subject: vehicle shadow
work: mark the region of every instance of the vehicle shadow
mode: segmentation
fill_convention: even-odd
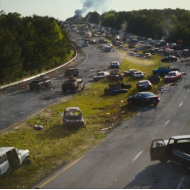
[[[184,176],[185,175],[185,171],[179,166],[171,162],[169,162],[164,164],[162,163],[157,163],[157,164],[146,167],[146,168],[135,176],[135,179],[125,186],[124,189],[133,189],[133,188],[137,189],[141,188],[152,189],[176,189],[178,186],[183,175]]]

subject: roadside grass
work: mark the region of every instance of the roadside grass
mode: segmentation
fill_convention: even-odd
[[[90,85],[83,91],[79,92],[69,99],[54,106],[47,107],[42,113],[15,127],[7,133],[0,136],[1,146],[13,146],[19,149],[29,149],[32,163],[28,166],[25,166],[15,172],[13,177],[0,180],[0,187],[4,189],[11,188],[29,188],[60,166],[73,159],[78,157],[82,154],[85,154],[91,147],[103,142],[106,138],[106,132],[101,130],[110,127],[112,128],[118,125],[122,121],[134,117],[136,114],[137,107],[129,107],[127,103],[127,98],[137,92],[136,83],[139,81],[127,76],[123,81],[125,83],[131,84],[132,88],[126,93],[113,96],[104,96],[104,90],[109,84],[113,82],[106,79]],[[84,118],[87,124],[86,128],[74,128],[70,129],[65,127],[62,120],[63,119],[61,115],[66,107],[70,107],[73,106],[80,107]],[[156,56],[155,59],[155,65],[150,67],[136,64],[124,59],[121,65],[121,70],[125,71],[130,68],[135,68],[141,70],[146,73],[145,79],[152,74],[152,69],[159,65]],[[34,125],[42,125],[44,130],[34,130]],[[157,93],[158,85],[153,85],[152,92]]]

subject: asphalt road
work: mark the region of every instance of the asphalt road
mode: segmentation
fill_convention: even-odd
[[[79,78],[84,78],[86,84],[90,83],[92,76],[96,74],[97,70],[106,69],[111,62],[115,60],[121,62],[121,58],[118,51],[107,53],[99,49],[100,44],[92,45],[90,43],[88,47],[82,48],[81,47],[83,41],[82,37],[77,35],[73,34],[72,38],[76,38],[76,45],[78,56],[73,62],[66,66],[58,70],[47,75],[51,78],[52,82],[52,89],[45,89],[38,91],[32,92],[27,88],[21,90],[17,90],[9,93],[0,94],[0,103],[1,107],[0,112],[0,133],[10,129],[10,128],[27,119],[37,113],[41,110],[65,97],[65,99],[68,95],[72,95],[72,93],[63,94],[61,90],[61,84],[67,79],[64,75],[65,69],[69,67],[77,67],[79,70]]]
[[[185,66],[184,63],[173,63],[173,67],[178,67],[187,73],[179,82],[177,86],[171,86],[167,92],[160,95],[161,100],[157,107],[148,106],[144,109],[140,108],[136,117],[128,121],[124,121],[116,128],[109,133],[107,140],[81,157],[69,163],[58,170],[35,186],[42,188],[51,189],[51,188],[74,189],[99,189],[112,188],[116,189],[125,188],[144,188],[163,189],[186,188],[189,182],[186,178],[186,174],[181,167],[170,162],[163,164],[158,161],[150,162],[150,146],[153,139],[167,139],[175,135],[184,135],[190,133],[189,125],[190,119],[190,114],[189,103],[190,97],[189,93],[190,87],[190,68]]]

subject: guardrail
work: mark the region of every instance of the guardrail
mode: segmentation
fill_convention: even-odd
[[[50,70],[36,75],[22,80],[5,85],[1,86],[0,85],[0,90],[2,90],[2,89],[17,85],[31,80],[41,76],[42,75],[44,75],[50,73],[63,67],[64,66],[65,66],[71,62],[76,59],[77,55],[77,52],[73,45],[71,44],[72,47],[75,53],[73,58],[69,61],[66,63],[65,63],[62,65]]]

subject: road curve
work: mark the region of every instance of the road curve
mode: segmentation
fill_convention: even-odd
[[[14,126],[34,115],[38,113],[45,108],[50,105],[69,95],[69,93],[63,94],[61,91],[61,85],[66,78],[63,74],[64,70],[69,67],[77,67],[79,70],[79,78],[83,78],[87,84],[92,80],[91,76],[93,76],[97,71],[97,69],[103,69],[109,66],[110,62],[114,60],[121,61],[120,55],[117,51],[109,53],[105,53],[99,49],[100,44],[94,45],[89,45],[89,47],[81,48],[82,42],[83,41],[82,37],[74,34],[72,37],[76,39],[76,44],[78,44],[76,47],[78,56],[73,62],[66,66],[56,71],[47,75],[52,79],[52,89],[47,89],[36,92],[30,92],[29,89],[18,90],[8,94],[0,94],[0,103],[1,107],[0,112],[0,133],[8,130]]]
[[[169,91],[160,95],[161,100],[157,107],[149,106],[139,110],[139,114],[131,120],[122,122],[119,126],[111,131],[108,136],[107,140],[95,148],[87,152],[86,154],[62,167],[35,186],[48,189],[52,188],[73,189],[105,189],[112,188],[116,189],[125,188],[149,188],[170,189],[179,188],[183,185],[181,181],[185,179],[185,173],[181,167],[170,162],[163,164],[157,161],[151,162],[149,153],[151,141],[154,139],[161,138],[166,139],[175,135],[179,135],[190,134],[189,124],[190,120],[190,114],[189,103],[190,97],[189,93],[190,89],[189,81],[190,77],[190,68],[179,62],[173,63],[173,67],[180,67],[181,71],[186,71],[187,74],[179,81],[177,86],[170,87]]]

